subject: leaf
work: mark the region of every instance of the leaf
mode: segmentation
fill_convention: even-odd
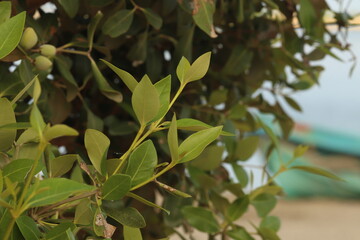
[[[9,163],[3,168],[3,176],[8,178],[9,179],[13,182],[23,182],[31,168],[34,163],[34,160],[30,159],[15,159],[17,160],[13,160]],[[39,164],[36,169],[34,174],[36,174],[41,171],[41,167]]]
[[[160,107],[158,112],[156,116],[153,120],[157,120],[163,118],[168,111],[170,102],[171,81],[171,75],[168,75],[168,76],[162,79],[156,83],[154,85],[158,93],[160,102]]]
[[[99,59],[103,62],[118,75],[118,76],[125,84],[130,90],[132,93],[134,90],[138,83],[136,79],[129,73],[115,66],[107,61],[103,59]]]
[[[149,78],[145,75],[139,83],[134,90],[132,97],[132,106],[140,124],[144,126],[152,120],[157,114],[160,108],[160,104],[159,95],[155,87],[151,82]]]
[[[295,149],[293,155],[294,158],[298,158],[302,156],[306,153],[309,148],[309,146],[302,145],[298,145]]]
[[[161,17],[151,9],[149,8],[140,8],[140,9],[144,14],[149,24],[155,28],[157,30],[159,30],[161,28],[163,21]]]
[[[182,208],[182,212],[185,218],[189,223],[190,225],[203,232],[205,232],[213,234],[220,231],[220,227],[213,214],[210,210],[200,207],[198,207],[186,206]]]
[[[102,132],[92,129],[87,129],[85,133],[84,142],[89,158],[92,163],[94,167],[100,174],[105,175],[106,173],[106,166],[105,161],[107,157],[107,152],[110,145],[110,141]]]
[[[2,1],[4,2],[0,2],[0,25],[10,18],[11,14],[11,2],[9,1]]]
[[[198,120],[189,118],[185,118],[177,120],[177,128],[182,130],[197,131],[212,128],[212,126]],[[234,136],[234,134],[228,132],[222,131],[221,130],[221,135],[226,136]]]
[[[254,240],[254,239],[245,229],[241,227],[238,227],[227,232],[228,235],[235,240]]]
[[[287,103],[288,104],[294,109],[300,112],[302,112],[302,108],[301,107],[294,99],[287,96],[284,96],[284,98]]]
[[[76,97],[76,93],[78,92],[78,85],[74,77],[71,72],[71,61],[66,57],[62,55],[59,56],[59,55],[54,58],[54,59],[56,66],[60,73],[66,81],[68,85],[67,86],[68,90],[67,99],[69,101]],[[74,92],[70,94],[69,89],[72,87],[74,90]]]
[[[89,225],[92,223],[92,219],[94,214],[91,207],[91,201],[88,199],[83,199],[77,205],[75,210],[74,223],[76,224],[85,225]]]
[[[36,240],[40,239],[41,233],[33,219],[27,216],[23,215],[16,219],[16,223],[25,239],[26,240]]]
[[[309,0],[300,0],[299,21],[300,19],[301,26],[305,28],[308,33],[312,33],[313,29],[313,27],[315,27],[317,19],[317,16],[313,4],[312,6],[312,2]]]
[[[130,176],[122,174],[117,174],[109,177],[106,181],[102,187],[102,195],[103,199],[108,200],[118,200],[125,196],[129,191],[131,187],[131,180]]]
[[[259,118],[257,118],[261,127],[262,127],[265,132],[269,137],[270,138],[277,149],[279,148],[279,141],[273,130],[268,126]]]
[[[104,215],[99,207],[97,207],[95,212],[92,225],[93,226],[93,230],[97,236],[101,236],[104,237],[106,231],[105,227],[106,221]]]
[[[257,136],[251,136],[240,140],[237,144],[237,146],[235,154],[238,159],[239,160],[244,161],[248,159],[254,154],[258,147],[259,141],[259,137]]]
[[[178,162],[179,158],[178,147],[179,149],[178,143],[177,124],[176,119],[176,115],[174,114],[169,128],[167,138],[170,152],[171,158],[171,162],[175,164]]]
[[[44,136],[48,142],[56,138],[66,136],[77,136],[80,134],[75,129],[63,124],[59,124],[52,126],[44,131]]]
[[[259,217],[265,217],[275,206],[277,201],[275,196],[271,194],[265,193],[258,195],[256,198],[251,201],[251,203],[255,208]]]
[[[77,160],[78,156],[77,154],[66,154],[68,155],[63,155],[49,160],[49,168],[50,176],[53,177],[58,177],[63,175],[69,171],[70,171],[75,161]]]
[[[198,1],[194,2],[195,4],[193,12],[193,19],[197,26],[212,38],[216,38],[218,36],[217,35],[214,28],[213,21],[213,16],[215,12],[215,5],[214,1],[202,0],[196,0]]]
[[[117,12],[108,18],[105,22],[102,28],[103,33],[112,37],[113,38],[117,37],[127,32],[130,27],[133,20],[133,17],[135,9],[130,10],[126,9],[124,9]]]
[[[226,210],[226,215],[227,219],[231,222],[238,220],[247,210],[249,205],[249,201],[248,197],[244,196],[246,197],[236,199],[233,203],[230,204]]]
[[[103,120],[101,119],[97,116],[84,104],[85,109],[87,113],[87,128],[94,129],[99,130],[97,131],[102,131],[104,126]]]
[[[140,229],[138,228],[134,228],[126,226],[125,225],[123,230],[124,240],[141,240],[143,239],[141,233]]]
[[[343,179],[323,169],[317,167],[309,166],[293,166],[289,168],[289,170],[293,169],[298,170],[300,170],[314,174],[322,176],[335,180],[340,181],[344,181]]]
[[[3,126],[9,124],[15,124],[16,122],[15,114],[11,104],[8,99],[4,98],[0,98],[0,107],[1,111],[0,118],[0,126]],[[0,128],[0,151],[4,151],[10,148],[15,140],[17,131],[16,129],[8,129]]]
[[[179,147],[179,153],[180,159],[179,163],[183,163],[191,160],[195,158],[200,155],[203,150],[220,135],[222,127],[223,126],[218,126],[220,127],[215,127],[208,129],[202,130],[191,135],[182,142]]]
[[[125,173],[131,177],[131,186],[135,186],[147,180],[153,176],[154,170],[157,164],[157,155],[156,150],[152,141],[151,140],[147,140],[137,147],[131,154],[126,168]]]
[[[211,52],[207,52],[196,59],[186,72],[184,80],[184,83],[187,83],[198,80],[204,77],[207,72],[209,68],[211,55]]]
[[[178,78],[181,83],[184,83],[185,77],[190,67],[190,64],[188,60],[184,57],[182,57],[176,69],[176,73]]]
[[[73,231],[76,227],[77,226],[70,222],[62,222],[47,232],[46,236],[46,240],[70,240],[67,233],[65,233],[69,230]]]
[[[104,206],[103,208],[106,214],[121,224],[125,226],[136,228],[143,228],[147,225],[146,224],[145,220],[138,210],[132,207],[128,207],[120,209],[116,208],[109,208]]]
[[[247,172],[246,172],[242,166],[238,165],[235,163],[234,162],[231,166],[233,167],[233,170],[236,177],[243,188],[245,188],[247,186],[248,182],[249,181]]]
[[[88,27],[88,36],[87,34],[89,45],[90,52],[93,46],[94,34],[97,27],[99,23],[103,16],[102,12],[100,11],[99,10],[93,18],[92,18],[90,23]]]
[[[214,170],[219,167],[222,161],[222,156],[224,151],[224,147],[220,146],[212,145],[208,147],[207,147],[198,157],[191,162],[191,165],[205,171],[209,171]]]
[[[32,185],[28,191],[28,195],[33,194],[34,196],[30,199],[28,203],[30,207],[38,207],[52,204],[63,200],[75,194],[83,192],[87,192],[95,190],[95,187],[77,182],[75,181],[63,178],[54,178],[52,179],[47,179],[43,180],[37,185]]]
[[[26,12],[21,12],[21,13],[11,18],[0,25],[0,33],[1,31],[0,40],[0,59],[2,59],[13,51],[19,43],[21,38],[25,22],[26,14]]]
[[[123,98],[122,94],[118,91],[113,89],[109,84],[105,78],[100,71],[94,60],[91,59],[91,66],[94,76],[99,88],[103,95],[112,100],[118,103],[122,102]]]
[[[30,122],[32,127],[36,130],[40,137],[41,135],[42,137],[42,133],[46,125],[45,124],[44,120],[40,111],[37,106],[38,105],[33,105],[30,115]]]
[[[280,219],[278,217],[274,216],[268,216],[263,219],[262,220],[260,224],[260,228],[265,228],[270,229],[276,232],[280,229],[280,224],[281,226]]]
[[[58,0],[59,3],[63,8],[69,17],[72,18],[76,15],[79,9],[79,0]]]
[[[0,206],[6,208],[13,209],[14,207],[2,199],[0,197]]]

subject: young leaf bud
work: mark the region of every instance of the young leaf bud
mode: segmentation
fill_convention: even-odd
[[[45,44],[41,46],[40,47],[40,52],[42,55],[50,58],[55,56],[56,52],[56,50],[55,46],[49,44]]]
[[[35,65],[37,69],[41,71],[45,71],[51,68],[52,67],[52,63],[50,59],[44,56],[37,56],[35,59]]]
[[[24,48],[26,50],[33,48],[37,43],[38,39],[38,37],[36,33],[33,28],[29,27],[24,30],[22,37],[20,41],[20,46]]]

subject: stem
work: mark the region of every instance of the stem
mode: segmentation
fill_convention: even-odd
[[[72,54],[85,55],[83,56],[89,57],[89,52],[85,51],[81,51],[68,49],[57,49],[58,52],[60,52]]]
[[[15,218],[13,217],[12,217],[9,224],[7,228],[4,236],[4,240],[8,240],[12,232],[15,222]]]

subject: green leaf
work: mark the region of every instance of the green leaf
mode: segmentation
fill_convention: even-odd
[[[42,136],[42,133],[46,125],[43,118],[41,113],[37,106],[38,105],[33,105],[30,115],[30,122],[32,126],[37,132],[40,135],[38,136]]]
[[[13,160],[9,163],[3,168],[3,176],[8,178],[13,182],[23,182],[31,168],[34,163],[34,160],[28,159],[15,159],[17,160]],[[41,171],[41,168],[39,164],[36,169],[34,174],[36,174]]]
[[[198,120],[189,118],[185,118],[177,120],[177,128],[182,130],[197,131],[212,128],[212,126]],[[234,134],[228,132],[222,131],[221,130],[221,135],[226,136],[234,136]]]
[[[75,129],[63,124],[58,124],[53,126],[52,126],[49,128],[44,132],[44,136],[47,141],[50,141],[56,138],[66,136],[77,136],[80,134]]]
[[[60,73],[67,82],[70,85],[75,89],[76,89],[75,93],[72,94],[74,95],[69,98],[71,99],[73,98],[77,95],[75,95],[78,90],[78,85],[74,77],[71,72],[71,61],[66,61],[69,59],[64,56],[60,55],[59,57],[59,55],[54,58],[54,59],[56,66]],[[67,96],[67,100],[69,100],[68,98]]]
[[[10,18],[11,14],[11,2],[9,1],[2,1],[4,2],[0,2],[0,25]]]
[[[46,236],[46,240],[67,240],[71,240],[71,238],[69,239],[67,232],[67,230],[71,230],[71,231],[75,230],[76,226],[73,223],[69,222],[63,222],[53,228],[47,232]]]
[[[134,90],[138,83],[136,79],[129,73],[115,66],[107,61],[103,59],[99,59],[103,62],[118,75],[118,76],[125,84],[130,90],[132,93]]]
[[[251,136],[240,140],[237,144],[237,146],[235,154],[238,159],[239,160],[244,161],[248,159],[254,154],[258,147],[259,143],[259,137],[257,136]]]
[[[132,106],[135,113],[141,125],[144,126],[152,120],[157,114],[159,112],[160,106],[159,94],[155,87],[151,82],[146,74],[139,83],[134,90],[132,97]]]
[[[170,102],[171,81],[171,75],[168,75],[168,76],[162,79],[156,83],[154,85],[158,93],[160,102],[160,107],[158,113],[154,119],[152,120],[157,120],[165,116],[165,115],[168,111],[169,106]]]
[[[0,193],[2,193],[4,185],[3,174],[3,172],[0,168]]]
[[[15,124],[16,122],[15,114],[11,104],[8,99],[4,98],[0,98],[0,107],[1,111],[0,118],[0,126],[3,126],[9,124]],[[16,129],[8,129],[0,128],[0,151],[4,151],[10,148],[15,140],[17,131]]]
[[[139,228],[135,228],[126,226],[125,225],[123,230],[124,240],[141,240],[143,239],[141,233],[140,229]]]
[[[233,167],[233,170],[236,177],[243,188],[245,188],[247,186],[248,182],[249,181],[247,172],[245,171],[243,167],[238,165],[235,163],[234,162],[231,166]]]
[[[103,16],[102,12],[100,11],[98,11],[94,17],[92,19],[88,27],[88,36],[87,34],[89,45],[89,49],[91,50],[93,46],[94,34],[97,27],[99,23]]]
[[[279,141],[273,130],[268,126],[259,118],[256,119],[258,120],[260,125],[263,129],[265,132],[269,137],[270,138],[277,149],[279,148]]]
[[[28,240],[36,240],[40,239],[41,233],[33,219],[27,216],[23,215],[16,219],[16,223],[25,239]]]
[[[272,240],[280,240],[279,236],[277,236],[276,232],[274,230],[266,228],[260,228],[259,227],[258,232],[263,239]]]
[[[157,30],[159,30],[161,28],[163,21],[161,17],[151,9],[149,8],[141,8],[140,10],[143,12],[149,24],[155,28]]]
[[[143,217],[137,209],[130,207],[120,209],[116,208],[109,208],[104,206],[103,208],[106,214],[121,224],[125,226],[136,228],[144,228],[146,225],[145,219]]]
[[[255,208],[257,212],[257,214],[261,217],[265,217],[275,206],[277,201],[275,196],[271,194],[265,193],[258,195],[256,198],[251,201],[251,203]]]
[[[226,210],[226,215],[227,219],[231,222],[238,220],[247,210],[249,205],[249,198],[245,196],[246,197],[236,199],[234,202],[229,205],[229,206]]]
[[[189,223],[190,225],[203,232],[211,233],[213,234],[220,231],[220,227],[218,223],[213,214],[213,212],[207,209],[200,207],[198,207],[186,206],[182,208],[182,212],[185,218]]]
[[[28,197],[31,193],[35,195],[30,199],[28,203],[30,207],[38,207],[52,204],[63,200],[75,194],[92,191],[95,190],[95,187],[77,182],[75,181],[63,178],[55,178],[51,179],[47,179],[43,180],[37,185],[33,185],[29,188],[28,193]]]
[[[13,123],[2,125],[1,124],[0,129],[27,129],[31,127],[31,124],[28,122],[16,122],[18,123]]]
[[[314,7],[312,4],[313,3],[309,0],[300,0],[300,6],[299,15],[299,19],[301,24],[305,29],[308,33],[312,33],[313,29],[316,25],[317,17]]]
[[[186,72],[184,80],[184,83],[187,83],[198,80],[204,77],[207,72],[209,68],[211,56],[211,52],[207,52],[199,57],[194,61]]]
[[[235,240],[254,240],[254,239],[245,229],[241,227],[238,227],[233,229],[229,231],[227,231],[227,233],[228,235]]]
[[[182,57],[177,67],[176,72],[178,78],[181,83],[184,83],[185,77],[190,67],[190,64],[188,60],[184,57]]]
[[[84,104],[85,109],[87,114],[87,128],[94,129],[99,130],[97,131],[102,131],[104,126],[103,120],[101,119],[97,116]]]
[[[118,91],[113,89],[109,84],[103,75],[100,71],[94,60],[91,59],[91,66],[94,76],[99,88],[103,95],[112,100],[118,103],[121,102],[122,102],[123,98],[122,94]]]
[[[215,169],[219,167],[222,161],[222,156],[224,151],[224,147],[220,146],[212,145],[208,147],[198,156],[198,157],[191,162],[191,165],[205,171],[210,171]]]
[[[130,27],[133,20],[133,17],[135,9],[131,10],[124,9],[117,12],[108,18],[105,22],[102,28],[103,33],[112,37],[113,38],[117,37],[127,32]]]
[[[106,173],[106,165],[105,161],[107,157],[107,152],[110,145],[110,141],[102,132],[92,129],[87,129],[85,133],[84,141],[90,161],[91,161],[94,167],[100,174],[105,175]]]
[[[97,236],[101,236],[104,237],[105,230],[105,226],[106,222],[104,215],[99,207],[98,207],[95,212],[93,220],[93,225],[92,223],[93,229],[94,231]]]
[[[220,127],[215,127],[208,129],[202,130],[191,135],[182,142],[179,147],[179,153],[180,159],[179,163],[183,163],[191,160],[195,158],[200,155],[203,150],[220,135],[222,127],[223,126],[218,126]]]
[[[176,115],[174,114],[169,128],[167,138],[170,152],[171,158],[172,163],[177,163],[179,159],[179,155],[178,150],[179,146],[178,145],[178,139],[177,128]]]
[[[300,170],[314,174],[322,176],[335,180],[340,181],[344,181],[343,179],[323,169],[317,167],[309,166],[293,166],[289,168],[289,170],[293,169],[298,170]]]
[[[69,17],[72,18],[76,15],[79,9],[79,0],[58,0],[59,3],[63,8]]]
[[[294,158],[298,158],[302,156],[306,153],[309,148],[309,146],[302,145],[298,145],[295,149],[293,155]]]
[[[75,224],[86,225],[90,225],[92,222],[92,220],[94,213],[92,210],[91,205],[91,201],[88,199],[82,199],[77,205],[75,211],[74,222]]]
[[[157,164],[157,155],[156,150],[152,141],[151,140],[147,140],[137,147],[131,154],[126,168],[125,173],[131,177],[131,186],[134,186],[147,180],[153,176],[154,170]]]
[[[0,206],[3,207],[11,209],[15,208],[4,200],[0,198]]]
[[[1,31],[0,40],[0,59],[2,59],[13,51],[19,43],[21,38],[25,22],[26,14],[26,12],[21,12],[21,13],[15,16],[4,22],[0,25],[0,33]]]
[[[280,229],[280,224],[281,226],[280,219],[278,217],[274,216],[268,216],[263,219],[262,220],[260,224],[260,228],[267,228],[272,230],[276,232]]]
[[[215,5],[214,1],[203,0],[199,0],[193,4],[197,5],[194,7],[193,14],[193,19],[197,26],[212,38],[216,38],[218,36],[217,35],[214,28],[213,21],[213,16],[215,12]]]
[[[125,196],[129,191],[131,187],[131,180],[130,176],[122,174],[117,174],[109,177],[102,187],[102,195],[103,199],[108,200],[118,200]]]
[[[66,154],[68,155],[63,155],[49,160],[49,168],[50,176],[53,177],[58,177],[63,175],[69,171],[70,171],[75,161],[77,160],[78,156],[77,154]]]
[[[133,198],[137,200],[142,203],[151,207],[160,209],[167,213],[169,216],[170,212],[167,209],[163,208],[160,206],[143,198],[142,197],[131,192],[130,192],[126,195]]]
[[[294,109],[300,112],[302,112],[302,108],[301,107],[294,99],[287,96],[284,96],[285,101]]]

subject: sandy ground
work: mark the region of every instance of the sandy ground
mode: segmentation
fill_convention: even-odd
[[[279,201],[276,207],[270,215],[279,216],[282,223],[279,235],[282,240],[360,240],[360,201],[321,199],[301,199],[299,200],[283,200]],[[239,223],[251,231],[254,229],[250,226],[249,221],[257,224],[259,221],[253,208],[248,212]],[[200,234],[194,234],[194,239],[199,240],[205,240],[208,238]],[[180,238],[174,237],[169,238],[172,240],[176,240]]]

